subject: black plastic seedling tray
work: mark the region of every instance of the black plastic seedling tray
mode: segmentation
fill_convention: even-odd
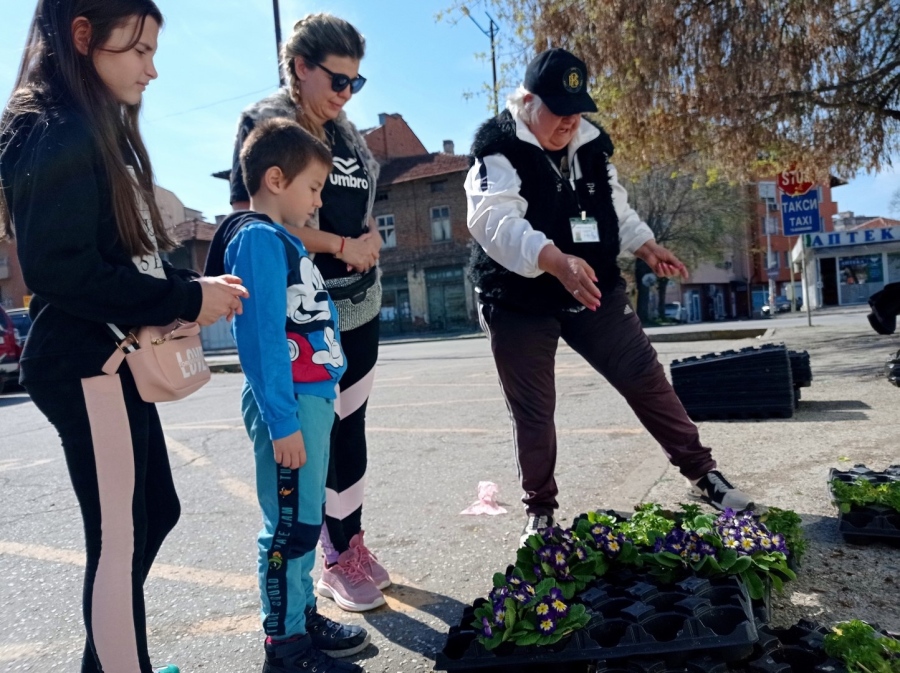
[[[740,661],[728,661],[714,653],[701,655],[689,653],[681,657],[674,656],[630,659],[626,661],[602,661],[597,664],[595,673],[848,673],[843,663],[828,656],[824,651],[823,642],[828,630],[812,622],[802,621],[790,628],[779,629],[757,624],[759,639],[749,657]]]
[[[813,622],[802,620],[790,628],[782,629],[765,626],[759,627],[762,654],[747,664],[745,668],[749,673],[847,673],[847,669],[841,661],[829,657],[824,650],[824,637],[828,634],[828,630]]]
[[[764,418],[789,418],[794,414],[795,398],[791,361],[784,344],[762,346],[721,352],[674,361],[671,366],[673,386],[689,415],[695,420],[718,420]]]
[[[631,659],[627,661],[599,662],[594,673],[731,673],[735,669],[727,663],[713,657],[706,656],[693,658],[683,662],[675,662],[658,659]]]
[[[802,387],[810,387],[813,378],[810,363],[810,358],[807,351],[788,351],[791,368],[793,385],[795,389]]]
[[[870,505],[864,506],[852,505],[850,512],[838,512],[838,530],[847,542],[853,544],[869,544],[875,542],[886,542],[900,546],[900,512],[884,505]],[[829,488],[832,481],[836,479],[848,483],[863,479],[878,484],[900,480],[900,465],[894,465],[881,472],[874,471],[863,465],[857,465],[847,471],[832,469],[829,473]]]
[[[586,626],[589,635],[598,647],[596,659],[604,660],[665,655],[674,653],[715,651],[726,660],[739,660],[749,656],[758,637],[750,598],[743,584],[736,578],[707,579],[691,577],[672,585],[659,585],[649,576],[637,576],[629,582],[613,575],[601,579],[580,595],[579,600],[600,618]]]

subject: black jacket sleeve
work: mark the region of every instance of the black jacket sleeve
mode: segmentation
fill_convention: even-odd
[[[201,286],[175,275],[160,279],[140,272],[123,251],[118,248],[118,262],[101,253],[99,236],[116,236],[110,203],[104,169],[100,165],[91,135],[84,123],[77,118],[64,116],[44,125],[34,127],[24,147],[11,184],[11,211],[18,238],[18,254],[26,283],[33,292],[63,311],[88,320],[126,325],[164,325],[178,318],[193,320],[199,313],[202,297]]]

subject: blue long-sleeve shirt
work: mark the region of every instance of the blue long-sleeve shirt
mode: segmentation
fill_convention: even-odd
[[[225,249],[225,270],[240,277],[251,295],[243,304],[243,314],[236,316],[233,326],[240,362],[272,440],[281,439],[300,430],[295,394],[303,394],[332,399],[336,398],[336,385],[346,368],[334,307],[321,277],[301,241],[280,225],[256,220],[241,227]]]

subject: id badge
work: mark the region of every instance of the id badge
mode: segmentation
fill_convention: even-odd
[[[570,224],[572,235],[572,239],[574,243],[600,243],[600,238],[598,224],[595,218],[591,217],[576,217],[570,219]]]

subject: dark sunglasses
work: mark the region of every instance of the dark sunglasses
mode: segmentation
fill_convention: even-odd
[[[331,76],[331,87],[334,92],[342,92],[349,85],[351,89],[351,93],[356,94],[362,89],[367,80],[360,75],[352,79],[348,75],[335,73],[330,70],[320,63],[315,65]]]

